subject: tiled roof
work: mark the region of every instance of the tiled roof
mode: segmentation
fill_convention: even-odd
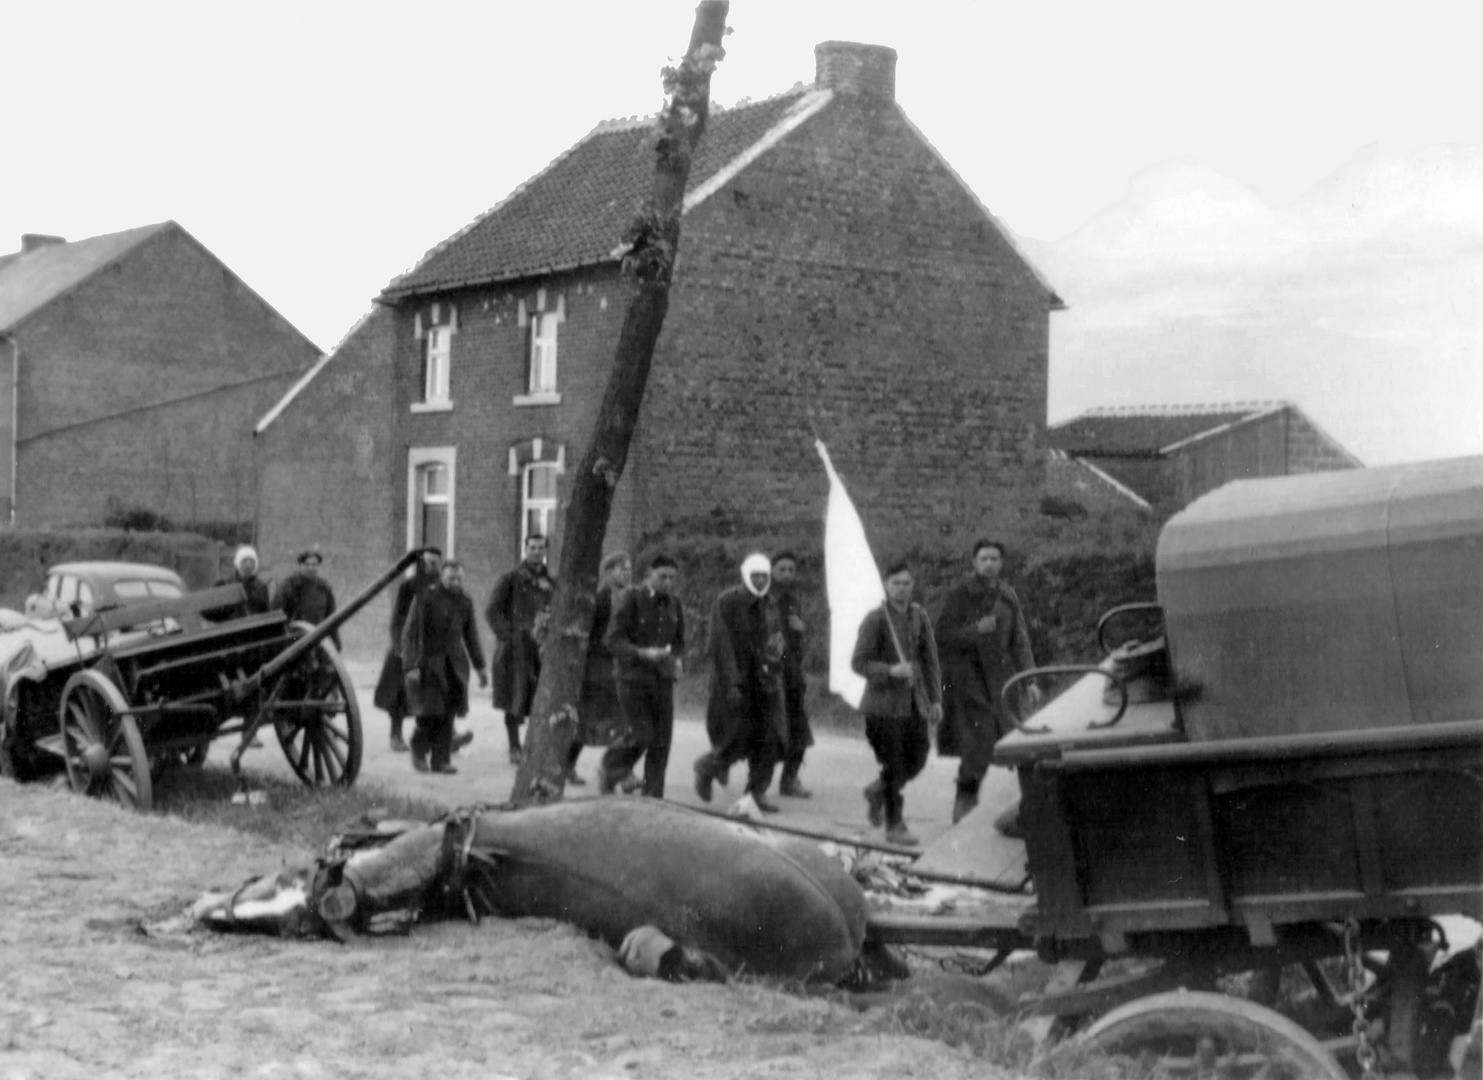
[[[1099,506],[1132,507],[1144,512],[1151,509],[1149,502],[1135,491],[1090,462],[1068,455],[1065,451],[1051,449],[1047,451],[1045,488],[1047,493]]]
[[[0,259],[0,332],[10,331],[28,316],[72,289],[152,235],[174,223],[166,222],[85,239],[69,243],[49,244],[29,252],[11,254]]]
[[[469,226],[430,251],[415,268],[393,280],[382,294],[389,299],[494,281],[507,280],[613,260],[628,226],[653,185],[654,165],[650,120],[604,123]],[[712,112],[691,170],[687,191],[693,193],[795,111],[818,101],[818,92],[801,85],[777,97]]]
[[[1052,448],[1077,456],[1157,456],[1177,444],[1225,426],[1288,407],[1286,402],[1250,402],[1212,405],[1147,406],[1097,408],[1048,428],[1047,441]]]

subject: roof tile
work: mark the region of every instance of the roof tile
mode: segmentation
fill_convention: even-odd
[[[1225,425],[1238,422],[1285,406],[1284,402],[1254,402],[1217,405],[1129,407],[1093,409],[1075,418],[1050,427],[1047,433],[1048,443],[1052,448],[1077,456],[1154,456],[1169,446]]]
[[[652,188],[654,164],[650,121],[623,121],[602,124],[473,223],[430,251],[413,270],[393,280],[383,293],[388,299],[528,276],[612,260],[633,217]],[[785,118],[810,88],[800,85],[780,95],[758,102],[712,112],[691,169],[688,191],[696,188]]]
[[[29,252],[11,254],[0,259],[0,332],[9,331],[31,314],[72,289],[96,272],[171,223],[167,222],[145,226],[68,243],[50,244]]]

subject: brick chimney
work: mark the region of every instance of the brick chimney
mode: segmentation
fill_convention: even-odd
[[[25,254],[45,247],[66,244],[65,237],[46,234],[27,233],[21,235],[21,253]]]
[[[837,92],[888,101],[894,101],[895,72],[897,53],[890,47],[843,41],[826,41],[815,46],[816,66],[816,87],[833,89]]]

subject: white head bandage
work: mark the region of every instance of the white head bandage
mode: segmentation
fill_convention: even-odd
[[[765,554],[755,553],[748,556],[741,565],[741,574],[744,585],[754,596],[761,596],[766,594],[770,586],[771,574],[771,562]],[[760,589],[755,586],[751,576],[758,573],[767,574],[769,579]]]
[[[242,545],[234,553],[233,564],[237,571],[242,572],[245,562],[250,559],[255,569],[260,563],[256,550],[251,545]]]

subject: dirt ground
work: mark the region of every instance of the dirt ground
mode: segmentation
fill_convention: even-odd
[[[118,1077],[440,1077],[518,1078],[683,1077],[987,1077],[995,1071],[942,1044],[882,1032],[880,1021],[836,1001],[795,996],[758,984],[680,986],[631,978],[617,967],[611,950],[563,924],[532,920],[423,925],[407,938],[364,939],[347,945],[190,931],[150,935],[142,927],[180,913],[207,888],[239,885],[249,877],[307,860],[312,853],[273,845],[245,834],[125,811],[111,804],[0,778],[0,890],[7,912],[0,924],[0,1080]]]

